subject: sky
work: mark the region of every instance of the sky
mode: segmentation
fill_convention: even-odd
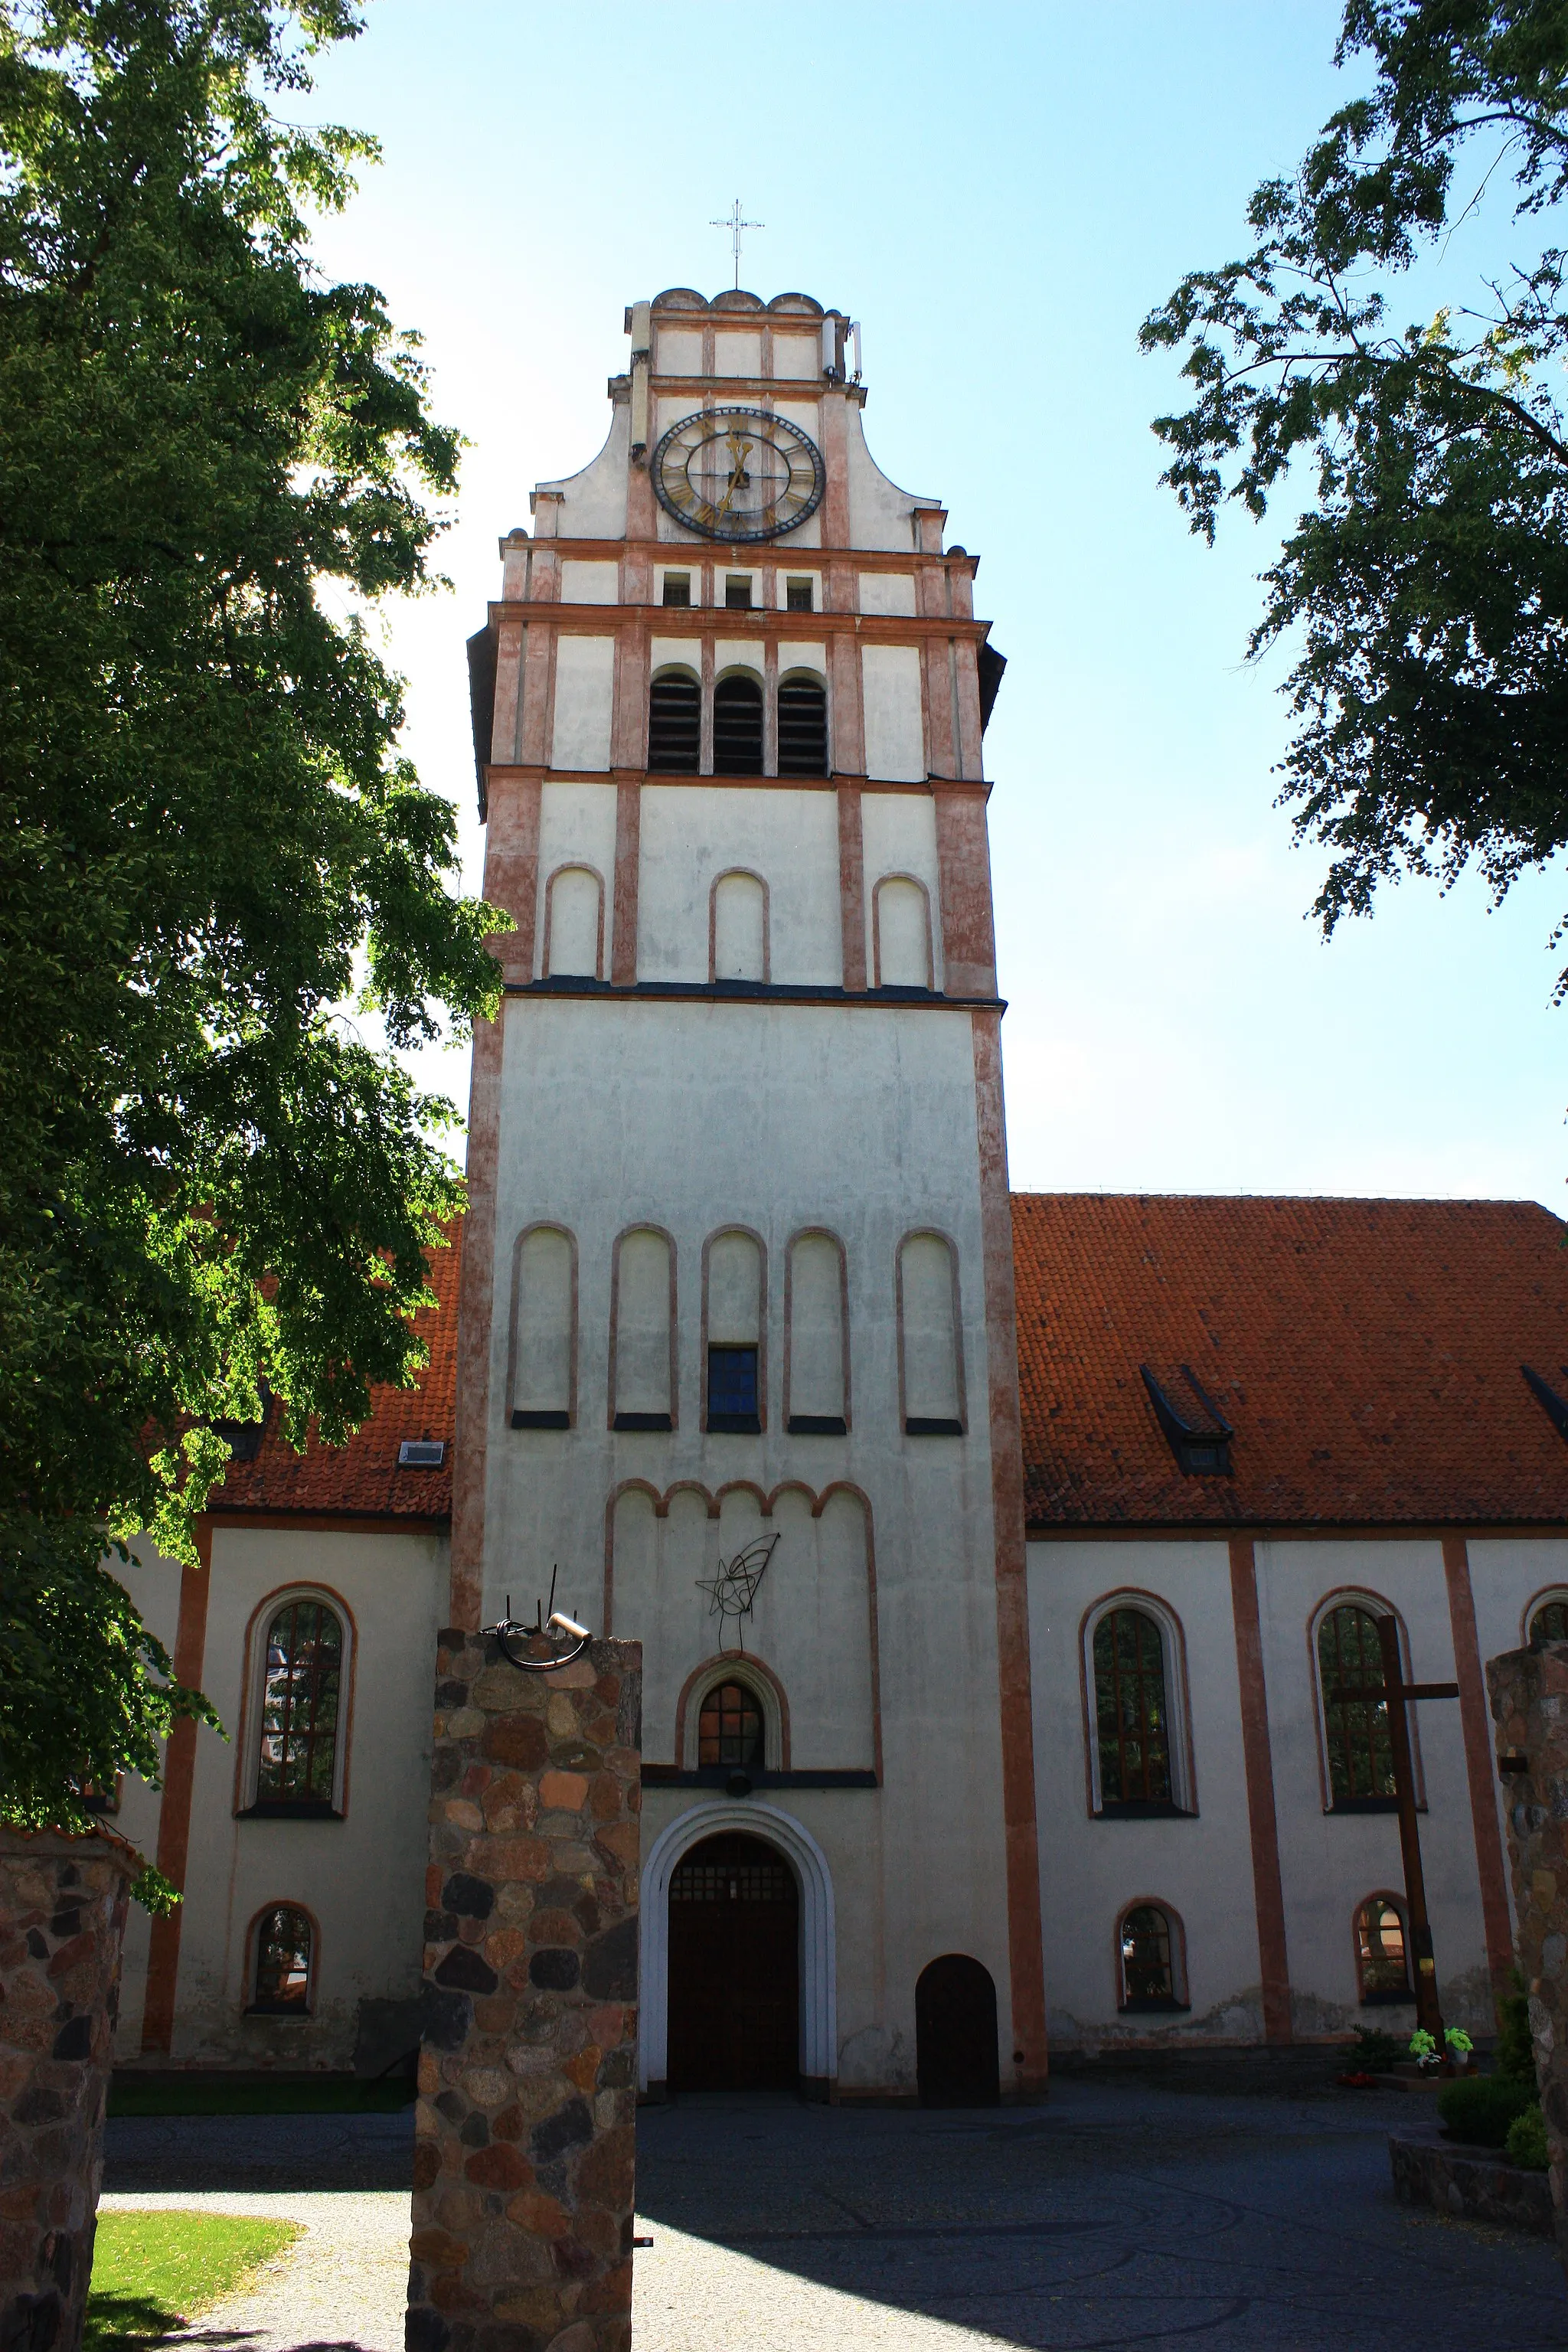
[[[627,366],[624,307],[674,284],[716,292],[731,278],[722,216],[737,194],[751,219],[741,281],[763,297],[799,289],[863,321],[868,445],[897,483],[947,504],[949,541],[981,555],[975,603],[1009,665],[986,742],[1012,1181],[1016,1189],[1533,1197],[1565,1211],[1568,1013],[1550,1009],[1563,874],[1530,877],[1494,912],[1479,883],[1406,883],[1327,944],[1307,917],[1322,866],[1273,804],[1288,732],[1283,656],[1245,664],[1261,572],[1294,507],[1258,528],[1237,515],[1207,551],[1162,488],[1151,417],[1180,401],[1173,363],[1139,355],[1137,325],[1184,272],[1246,249],[1245,201],[1258,180],[1289,169],[1351,86],[1331,63],[1339,10],[1318,0],[1115,0],[1115,5],[796,0],[775,10],[718,0],[542,6],[499,0],[370,0],[363,37],[323,58],[306,113],[374,131],[384,158],[315,240],[323,271],[380,285],[398,322],[423,334],[436,413],[470,442],[443,564],[455,587],[387,615],[389,656],[409,681],[406,749],[460,810],[465,887],[482,883],[463,646],[499,588],[498,537],[529,520],[528,489],[585,464],[607,430],[606,378]],[[421,1078],[467,1103],[467,1052],[422,1056]],[[1505,214],[1480,232],[1510,250]]]

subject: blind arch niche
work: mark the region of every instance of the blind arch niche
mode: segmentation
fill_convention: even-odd
[[[604,889],[602,878],[595,870],[579,864],[559,867],[549,878],[543,948],[544,977],[600,978],[603,970]]]
[[[765,982],[770,979],[769,894],[765,880],[749,869],[735,868],[716,877],[710,894],[710,981]]]
[[[612,1429],[668,1431],[677,1426],[676,1261],[673,1237],[663,1228],[644,1224],[625,1230],[614,1245],[612,1275],[611,1371],[609,1413]]]
[[[847,1266],[844,1247],[837,1236],[822,1229],[798,1233],[789,1244],[785,1279],[785,1415],[791,1434],[846,1435],[849,1423],[849,1360],[847,1345]]]
[[[906,1435],[918,1437],[963,1435],[966,1424],[957,1254],[947,1236],[931,1230],[908,1234],[899,1246],[897,1264],[897,1310],[900,1347],[900,1415]]]
[[[515,1429],[570,1428],[575,1421],[577,1370],[577,1253],[574,1236],[564,1227],[542,1222],[525,1227],[514,1247],[509,1391],[510,1425]]]

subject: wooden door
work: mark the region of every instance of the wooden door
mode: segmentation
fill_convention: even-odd
[[[791,1866],[776,1850],[749,1834],[724,1832],[690,1849],[676,1868],[670,1885],[668,1965],[668,2079],[671,2091],[794,2089],[798,2078],[798,1891]]]
[[[996,2001],[994,1983],[984,1966],[968,1956],[950,1953],[931,1962],[921,1973],[916,1987],[917,2065],[921,2103],[928,2106],[994,2105],[1000,2096]]]

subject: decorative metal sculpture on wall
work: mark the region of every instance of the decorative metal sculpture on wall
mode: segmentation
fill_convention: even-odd
[[[710,1595],[710,1613],[721,1617],[721,1652],[724,1648],[723,1620],[733,1616],[737,1622],[738,1649],[744,1654],[742,1620],[752,1613],[756,1591],[781,1537],[776,1533],[744,1549],[727,1564],[721,1559],[717,1574],[713,1580],[695,1580],[699,1589]]]
[[[592,1637],[590,1632],[554,1606],[558,1566],[552,1566],[549,1614],[546,1618],[542,1601],[536,1601],[536,1621],[531,1628],[511,1619],[510,1593],[507,1595],[506,1614],[497,1624],[483,1629],[485,1633],[495,1638],[504,1656],[516,1667],[524,1672],[547,1672],[568,1664],[586,1648]],[[528,1644],[528,1654],[519,1654],[518,1643]]]

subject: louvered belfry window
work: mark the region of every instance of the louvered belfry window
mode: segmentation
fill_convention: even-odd
[[[759,680],[744,672],[720,678],[714,692],[714,773],[722,776],[759,776],[763,772],[763,694]]]
[[[1109,1610],[1094,1629],[1093,1653],[1101,1807],[1137,1804],[1170,1804],[1173,1796],[1163,1636],[1158,1623],[1146,1612],[1131,1607]]]
[[[1341,1691],[1382,1687],[1384,1677],[1377,1620],[1371,1611],[1348,1602],[1331,1611],[1321,1619],[1318,1637],[1331,1800],[1333,1809],[1386,1803],[1396,1796],[1386,1703],[1381,1701],[1341,1699]]]
[[[778,772],[781,776],[825,776],[827,772],[826,695],[824,683],[813,676],[784,677],[778,688]]]
[[[696,774],[700,766],[700,690],[696,679],[676,671],[657,676],[650,686],[648,767],[650,771]]]
[[[275,1613],[268,1630],[263,1691],[257,1798],[259,1804],[286,1801],[330,1807],[333,1801],[342,1656],[342,1627],[335,1612],[322,1601],[303,1598],[288,1602]]]

